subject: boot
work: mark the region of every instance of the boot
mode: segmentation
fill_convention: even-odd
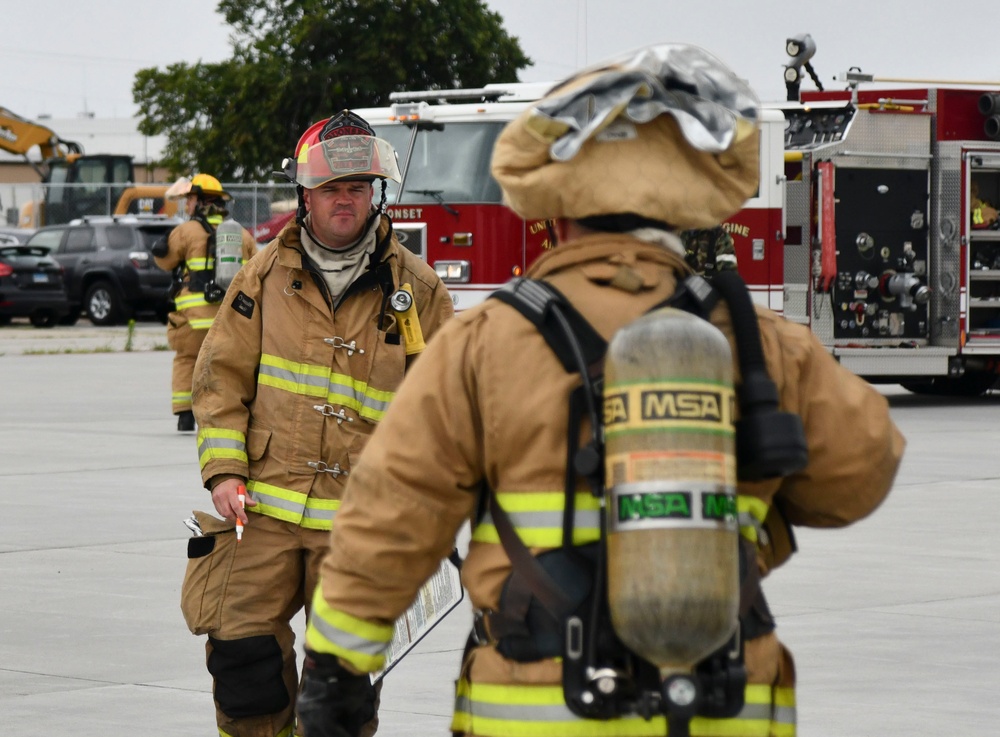
[[[181,432],[190,432],[195,430],[195,420],[192,411],[188,410],[187,411],[183,411],[177,414],[178,419],[177,426],[177,430]]]

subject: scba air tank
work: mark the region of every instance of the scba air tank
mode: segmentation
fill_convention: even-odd
[[[613,627],[626,646],[659,668],[664,681],[679,673],[691,673],[696,664],[725,644],[737,628],[739,596],[738,530],[735,495],[733,360],[727,338],[708,322],[683,311],[663,307],[622,328],[611,340],[606,358],[604,402],[608,536],[608,594]]]
[[[243,228],[237,221],[231,219],[221,222],[216,230],[215,237],[216,245],[215,268],[215,282],[223,289],[227,289],[241,267],[242,261]]]

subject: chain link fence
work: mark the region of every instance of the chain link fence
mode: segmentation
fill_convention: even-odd
[[[0,188],[0,207],[7,227],[30,228],[68,222],[76,217],[121,214],[173,214],[178,211],[178,203],[167,202],[163,196],[168,184],[146,184],[116,183],[43,185],[39,183],[1,183]],[[253,233],[258,240],[269,240],[292,215],[297,205],[295,186],[287,183],[224,184],[224,189],[234,197],[229,206],[230,215]]]

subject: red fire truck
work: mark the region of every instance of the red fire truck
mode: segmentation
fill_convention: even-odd
[[[723,224],[733,236],[740,271],[757,302],[809,327],[844,365],[874,383],[899,383],[916,392],[974,395],[984,393],[997,381],[1000,364],[1000,231],[991,228],[997,221],[973,223],[972,206],[979,201],[1000,207],[1000,89],[922,86],[905,89],[863,88],[864,75],[851,73],[843,90],[803,92],[800,100],[765,106],[762,115],[760,188],[742,210]],[[523,221],[502,205],[500,188],[488,172],[492,147],[502,127],[545,91],[548,85],[498,84],[479,89],[395,93],[390,107],[357,110],[399,152],[403,181],[388,192],[389,212],[405,245],[426,259],[447,283],[459,311],[467,308],[525,269],[549,244],[543,221]]]
[[[544,221],[523,221],[503,205],[500,188],[488,172],[493,146],[503,126],[542,94],[551,84],[492,84],[480,89],[393,93],[391,107],[356,110],[371,124],[379,136],[391,142],[401,158],[402,184],[388,189],[389,214],[402,241],[436,268],[452,292],[458,311],[473,306],[513,276],[517,276],[543,251],[550,247]],[[767,261],[768,245],[782,235],[783,172],[782,153],[784,120],[780,113],[766,110],[762,151],[767,176],[762,176],[759,193],[727,224],[739,251],[748,253],[744,274],[758,302],[780,311],[783,297],[780,262]]]

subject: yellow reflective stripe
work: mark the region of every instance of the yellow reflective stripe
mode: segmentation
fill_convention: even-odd
[[[192,392],[188,391],[189,392],[176,392],[172,393],[172,403],[186,403],[190,404],[192,400]]]
[[[258,504],[254,507],[254,511],[271,517],[295,524],[300,522],[304,514],[308,494],[249,479],[246,486],[252,497]]]
[[[323,530],[329,531],[332,527],[332,521],[341,504],[340,500],[330,499],[317,499],[310,496],[307,500],[303,517],[299,523],[301,527],[308,529]]]
[[[659,716],[647,721],[636,714],[605,721],[582,719],[573,714],[565,704],[561,686],[529,686],[509,684],[471,684],[462,678],[458,683],[452,729],[457,732],[465,732],[487,737],[647,737],[661,736],[667,733],[665,717]],[[690,722],[690,734],[694,737],[795,737],[794,709],[790,721],[772,722],[772,690],[769,686],[749,685],[745,693],[745,706],[736,717],[728,719],[696,717]],[[774,689],[775,702],[795,699],[793,689]]]
[[[756,544],[759,540],[761,527],[768,512],[769,507],[767,503],[753,496],[737,495],[737,510],[741,536]]]
[[[326,400],[332,404],[341,404],[358,412],[360,416],[365,417],[373,421],[381,421],[395,393],[370,387],[367,383],[342,374],[331,373],[330,380],[329,394]]]
[[[208,330],[211,326],[215,318],[209,317],[211,318],[189,318],[189,324],[193,330]]]
[[[331,530],[332,521],[340,505],[340,500],[314,498],[305,493],[249,479],[246,486],[252,498],[258,502],[253,511],[309,529],[322,530]]]
[[[205,271],[213,265],[213,260],[206,257],[200,257],[186,260],[186,266],[189,271]]]
[[[390,643],[394,632],[394,625],[382,625],[357,618],[331,607],[324,598],[321,581],[313,595],[312,608],[306,631],[306,645],[315,652],[332,654],[344,659],[360,672],[372,672],[383,667],[385,660],[384,654]]]
[[[371,387],[365,382],[346,375],[332,372],[328,367],[291,361],[269,354],[263,354],[260,360],[258,384],[305,396],[325,399],[327,403],[342,406],[356,411],[360,416],[373,421],[381,421],[395,393]]]
[[[562,544],[563,530],[564,492],[545,491],[541,492],[497,492],[497,501],[507,514],[523,543],[530,547],[558,547]],[[576,492],[575,499],[573,545],[580,545],[596,541],[600,535],[600,517],[601,501],[588,492]],[[473,530],[472,539],[477,542],[488,543],[498,543],[500,539],[491,515],[488,511]]]
[[[316,398],[326,398],[330,371],[325,367],[290,361],[268,354],[261,354],[258,378],[259,385],[269,386],[293,393]]]
[[[796,737],[797,712],[795,688],[783,687],[775,687],[773,692],[774,704],[774,712],[772,718],[771,733],[768,737]]]
[[[294,729],[294,725],[290,725],[278,732],[275,737],[290,737],[293,733]],[[219,733],[220,737],[233,737],[220,728],[219,729]]]
[[[206,306],[209,304],[205,299],[203,293],[198,292],[179,296],[175,298],[175,307],[180,311],[197,307]]]
[[[237,460],[247,464],[248,460],[246,452],[244,433],[238,431],[215,428],[199,428],[197,438],[200,464],[203,469],[210,460],[221,459]]]

